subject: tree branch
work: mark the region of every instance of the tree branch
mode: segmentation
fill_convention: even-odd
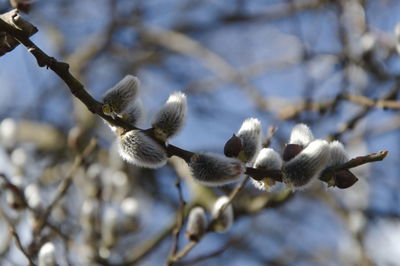
[[[96,114],[111,124],[121,129],[121,134],[133,129],[141,130],[130,125],[123,120],[117,117],[114,119],[104,114],[102,110],[102,103],[96,100],[86,91],[84,87],[69,71],[69,65],[63,62],[59,62],[54,58],[47,55],[29,39],[29,34],[13,25],[11,25],[1,19],[0,20],[0,32],[3,31],[9,34],[28,49],[36,59],[40,67],[46,66],[55,72],[66,84],[72,94],[85,104],[92,113]],[[264,170],[247,167],[245,173],[256,180],[260,180],[266,177],[270,177],[281,183],[282,181],[282,172],[274,170]],[[193,153],[170,144],[164,144],[165,148],[169,157],[174,155],[184,159],[188,163]],[[147,135],[154,137],[152,128],[144,131]],[[387,99],[387,95],[382,99]]]

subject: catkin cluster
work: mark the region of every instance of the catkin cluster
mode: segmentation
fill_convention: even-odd
[[[224,149],[224,155],[206,152],[196,153],[185,159],[188,163],[193,178],[199,183],[210,186],[219,186],[239,181],[245,175],[247,167],[269,170],[277,170],[282,172],[282,180],[289,188],[293,189],[306,186],[314,179],[319,177],[323,171],[344,163],[349,160],[341,142],[335,141],[330,143],[321,139],[315,139],[309,127],[304,124],[298,124],[292,130],[289,141],[281,155],[271,148],[262,148],[262,131],[261,122],[255,118],[249,118],[244,121],[239,129],[226,143]],[[166,150],[168,140],[179,132],[186,120],[187,108],[186,96],[180,92],[174,92],[169,97],[164,105],[155,116],[151,124],[151,129],[147,130],[136,129],[125,132],[118,136],[120,154],[126,161],[142,167],[157,168],[165,164],[168,156]],[[128,75],[112,88],[105,93],[103,100],[103,112],[113,117],[119,117],[134,127],[140,119],[142,112],[142,106],[139,99],[139,81],[136,77]],[[330,184],[343,188],[350,186],[358,179],[348,170],[343,170],[334,173]],[[276,179],[266,176],[260,180],[252,180],[253,184],[260,189],[267,190],[276,183]]]
[[[187,110],[186,96],[180,92],[175,92],[170,95],[165,104],[156,115],[152,123],[152,127],[150,131],[137,130],[135,129],[124,133],[118,137],[119,149],[121,157],[129,162],[142,167],[153,168],[157,168],[162,166],[166,163],[167,155],[165,147],[168,139],[176,135],[180,130],[185,122]],[[138,99],[140,82],[136,77],[129,75],[124,78],[112,88],[106,92],[103,98],[103,112],[107,115],[114,117],[118,116],[135,128],[143,112],[140,100]]]

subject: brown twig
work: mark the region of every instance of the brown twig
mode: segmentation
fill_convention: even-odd
[[[380,152],[369,154],[364,156],[360,156],[352,159],[345,163],[336,167],[327,169],[327,171],[337,171],[350,169],[364,164],[372,162],[381,161],[387,156],[388,152],[389,151],[380,151]]]
[[[97,144],[97,140],[93,138],[85,149],[81,155],[76,156],[75,160],[69,172],[65,178],[60,184],[57,189],[56,194],[51,202],[45,210],[38,223],[34,231],[35,235],[39,235],[47,221],[51,213],[54,208],[65,195],[72,183],[74,177],[81,164],[82,164],[85,158],[93,151]]]
[[[173,242],[170,253],[167,260],[167,265],[171,265],[171,260],[175,255],[179,247],[179,238],[182,228],[185,215],[185,207],[186,203],[183,197],[181,182],[181,181],[179,176],[176,177],[175,185],[177,189],[178,193],[179,201],[179,208],[176,221],[176,225],[173,231]]]
[[[156,248],[160,245],[163,240],[167,238],[174,229],[176,224],[177,223],[173,222],[166,227],[154,237],[149,239],[146,241],[139,247],[134,250],[125,261],[120,263],[112,264],[114,266],[128,266],[137,264],[139,261],[149,254]]]
[[[31,257],[27,251],[23,246],[15,226],[15,223],[0,207],[0,212],[2,217],[3,216],[7,223],[9,228],[9,231],[14,238],[16,243],[16,245],[18,248],[24,255],[27,259],[29,263],[30,266],[35,266],[35,264],[32,257]],[[1,174],[0,175],[4,178],[6,178],[5,175]]]
[[[197,240],[192,240],[187,244],[174,256],[170,259],[170,263],[173,263],[178,261],[183,258],[197,245],[199,241]]]
[[[233,189],[229,196],[228,201],[225,205],[221,207],[217,216],[212,219],[207,227],[206,232],[213,232],[215,223],[216,223],[225,210],[231,203],[238,194],[243,188],[246,184],[248,182],[249,178],[247,175],[246,178]],[[170,263],[173,263],[178,261],[184,257],[199,243],[200,239],[198,240],[192,240],[185,245],[176,255],[170,258]]]
[[[214,251],[207,254],[201,255],[192,259],[180,262],[178,265],[193,265],[195,264],[214,257],[221,255],[231,246],[239,242],[240,242],[241,239],[239,238],[231,238],[230,240],[226,242],[223,246]]]
[[[17,235],[16,229],[11,223],[9,229],[12,235],[14,236],[16,243],[17,246],[25,256],[28,259],[29,263],[30,266],[34,266],[36,264],[33,261],[33,260],[29,255],[28,253],[23,246],[20,239],[18,233]]]

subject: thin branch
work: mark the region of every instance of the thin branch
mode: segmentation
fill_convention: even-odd
[[[29,263],[30,266],[34,266],[36,264],[33,261],[33,260],[29,255],[28,253],[23,246],[20,239],[18,233],[17,235],[16,228],[12,225],[10,223],[10,227],[9,229],[12,235],[14,236],[16,243],[17,246],[25,256],[28,259]]]
[[[39,216],[37,210],[36,210],[29,205],[27,201],[24,193],[21,188],[20,188],[11,182],[4,173],[0,173],[0,178],[1,178],[5,181],[6,187],[7,188],[11,190],[21,201],[23,205],[22,207],[26,207],[31,213],[33,213],[36,217]],[[69,239],[69,237],[58,228],[47,220],[45,221],[44,221],[46,226],[47,226],[52,230],[59,235],[64,239]]]
[[[293,104],[284,108],[278,113],[278,117],[282,120],[286,120],[294,118],[304,111],[308,111],[323,112],[336,106],[338,102],[342,101],[346,101],[355,103],[363,106],[369,108],[387,109],[394,110],[400,110],[400,101],[392,100],[386,100],[385,97],[374,99],[361,95],[348,94],[339,95],[334,99],[317,102],[302,102],[298,104]]]
[[[184,261],[182,261],[177,265],[193,265],[195,264],[211,258],[216,257],[223,254],[229,247],[239,242],[240,242],[241,239],[239,238],[231,238],[230,240],[226,242],[223,246],[214,251],[207,254],[201,255],[192,259]]]
[[[170,263],[173,263],[178,261],[186,256],[199,242],[198,240],[192,240],[182,248],[175,256],[171,258]]]
[[[220,208],[218,213],[217,216],[212,219],[208,226],[206,231],[208,232],[212,232],[214,231],[214,227],[217,222],[223,214],[227,207],[231,204],[234,199],[238,194],[244,187],[249,180],[249,176],[246,176],[246,177],[242,182],[235,186],[235,187],[229,195],[227,203],[225,204]]]
[[[379,108],[386,109],[390,109],[399,110],[400,108],[400,101],[391,100],[377,99],[372,99],[362,95],[358,95],[346,94],[341,97],[341,98],[345,100],[369,107]]]
[[[18,234],[14,223],[16,223],[1,209],[3,208],[0,208],[0,212],[6,221],[9,227],[9,231],[14,238],[16,243],[16,245],[18,248],[24,255],[27,259],[29,263],[30,266],[35,266],[35,264],[32,257],[31,257],[27,251],[23,246],[19,236]],[[1,174],[2,177],[5,178],[5,175]]]
[[[60,184],[57,189],[56,196],[55,194],[54,198],[45,210],[34,231],[36,235],[39,235],[47,221],[51,213],[54,208],[65,195],[72,183],[73,178],[86,157],[93,151],[97,143],[96,139],[93,138],[85,149],[81,155],[76,156],[74,163],[71,168],[69,172],[65,178]]]
[[[156,248],[160,245],[163,240],[167,238],[174,229],[175,227],[175,222],[170,224],[166,227],[154,237],[149,239],[146,241],[139,247],[133,250],[130,254],[129,258],[124,262],[120,263],[112,264],[114,266],[128,266],[137,264],[139,261],[149,254]]]
[[[388,152],[389,151],[379,151],[381,152],[369,154],[364,156],[361,156],[354,158],[343,164],[330,169],[325,170],[327,171],[336,171],[345,170],[359,166],[368,163],[372,162],[381,161],[387,156]]]
[[[177,189],[179,198],[179,208],[177,216],[176,225],[173,231],[173,242],[170,254],[168,257],[167,261],[167,265],[170,265],[171,260],[175,255],[179,247],[179,238],[182,228],[185,215],[185,207],[186,203],[183,197],[181,181],[179,176],[176,177],[175,185]]]
[[[229,198],[226,204],[220,208],[218,215],[211,220],[206,230],[206,232],[213,232],[215,223],[216,223],[225,210],[231,203],[238,194],[241,191],[248,181],[250,177],[246,175],[246,178],[233,189],[229,196]],[[169,260],[170,264],[178,261],[184,257],[198,244],[201,239],[197,240],[192,240],[185,245],[178,253]]]

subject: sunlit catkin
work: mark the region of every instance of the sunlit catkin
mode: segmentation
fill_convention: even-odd
[[[191,209],[190,213],[189,213],[186,232],[186,235],[190,240],[195,241],[199,241],[204,234],[206,230],[207,224],[206,214],[203,208],[201,207],[196,207],[192,209]]]
[[[191,171],[192,175],[195,180],[201,184],[211,186],[218,186],[227,184],[238,181],[243,175],[245,171],[245,166],[240,160],[233,158],[229,158],[222,155],[211,153],[199,153],[192,156],[189,163],[189,167]]]
[[[173,136],[177,134],[182,127],[186,119],[187,109],[187,102],[185,94],[181,92],[175,92],[170,95],[168,99],[164,105],[157,114],[152,124],[155,132],[155,136],[160,140],[164,141]]]
[[[239,154],[238,158],[244,162],[251,162],[261,148],[261,140],[262,136],[261,131],[261,123],[258,119],[254,118],[249,118],[242,123],[241,127],[237,133],[237,137],[241,138],[242,144],[242,150]]]
[[[347,162],[349,159],[345,150],[343,144],[338,141],[334,141],[330,143],[329,142],[330,158],[330,159],[327,166],[329,167],[332,166],[336,166]]]
[[[305,148],[298,154],[293,158],[286,162],[284,164],[282,168],[283,176],[283,180],[289,187],[294,188],[303,186],[309,183],[313,178],[317,177],[320,172],[325,168],[330,158],[329,145],[325,140],[317,140],[319,139],[313,141]]]
[[[214,231],[222,233],[227,231],[232,227],[234,215],[232,206],[229,202],[229,198],[227,196],[223,196],[218,198],[216,202],[214,204],[212,212],[212,216],[215,221],[214,228],[213,226]],[[224,206],[227,205],[226,207]],[[224,210],[222,209],[225,208]]]
[[[131,163],[141,167],[154,168],[158,168],[164,165],[167,159],[167,155],[164,147],[163,147],[153,139],[145,134],[144,132],[137,130],[132,130],[123,135],[119,137],[119,151],[122,158]]]
[[[263,148],[258,154],[255,161],[254,166],[254,168],[266,169],[275,170],[280,170],[282,166],[283,162],[281,156],[275,151],[271,148]],[[251,180],[254,186],[262,190],[267,190],[272,186],[275,184],[275,180],[271,178],[267,177],[263,178],[265,179],[259,181],[252,179]]]
[[[103,97],[103,112],[107,115],[109,115],[113,117],[117,116],[121,117],[124,110],[129,104],[135,100],[137,96],[140,83],[138,78],[131,75],[127,75],[113,87],[106,92]]]
[[[143,114],[143,108],[142,104],[140,100],[135,100],[127,106],[125,110],[122,113],[122,119],[128,123],[132,126],[136,126],[141,119]]]
[[[290,144],[295,144],[300,145],[303,147],[307,146],[310,142],[314,140],[314,137],[310,129],[307,125],[303,124],[298,124],[292,129],[289,143]]]
[[[55,266],[57,265],[56,261],[55,248],[53,244],[54,243],[48,242],[41,247],[38,256],[38,266]]]

